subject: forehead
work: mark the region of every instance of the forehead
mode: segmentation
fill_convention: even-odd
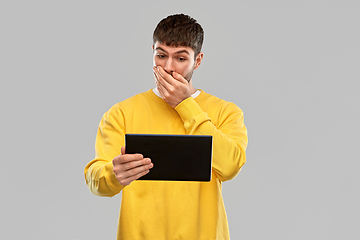
[[[180,52],[183,53],[188,52],[190,56],[194,56],[194,52],[192,48],[191,47],[181,46],[169,46],[165,44],[157,42],[154,45],[154,51],[164,51],[168,54],[175,54]]]

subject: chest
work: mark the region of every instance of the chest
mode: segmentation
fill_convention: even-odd
[[[138,109],[136,108],[131,109],[125,113],[125,129],[126,133],[130,133],[137,134],[135,133],[150,134],[185,134],[185,131],[182,120],[178,113],[172,108],[165,106],[155,106]]]

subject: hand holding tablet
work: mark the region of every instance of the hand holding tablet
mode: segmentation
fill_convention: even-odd
[[[125,154],[125,147],[122,147],[121,151],[121,155],[119,155],[113,159],[113,171],[116,176],[117,180],[124,186],[129,185],[133,181],[143,176],[148,173],[153,166],[150,158],[144,158],[142,154]]]

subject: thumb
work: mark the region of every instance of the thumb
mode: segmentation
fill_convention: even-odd
[[[122,147],[121,150],[121,155],[125,155],[125,147]]]

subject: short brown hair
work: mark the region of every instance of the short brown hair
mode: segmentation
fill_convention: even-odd
[[[171,15],[161,20],[158,24],[154,31],[153,36],[153,42],[154,46],[157,40],[160,43],[165,44],[169,46],[180,46],[191,47],[195,53],[195,57],[201,52],[204,36],[204,32],[200,24],[194,19],[187,15],[179,14]]]

